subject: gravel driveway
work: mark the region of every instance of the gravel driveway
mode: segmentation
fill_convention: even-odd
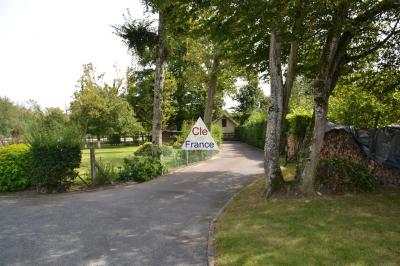
[[[222,152],[212,159],[183,169],[155,180],[128,188],[119,188],[95,192],[29,196],[23,197],[15,195],[0,196],[0,265],[166,265],[207,265],[207,239],[210,222],[232,195],[254,179],[254,175],[262,172],[262,152],[245,144],[237,142],[229,142],[222,145]]]

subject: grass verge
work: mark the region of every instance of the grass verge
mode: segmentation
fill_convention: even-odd
[[[259,179],[244,190],[233,200],[217,222],[214,237],[214,242],[216,258],[216,265],[360,265],[400,265],[400,191],[334,196],[309,199],[275,199],[268,202],[262,198],[263,185],[263,179]]]

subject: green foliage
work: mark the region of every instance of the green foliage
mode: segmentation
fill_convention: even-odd
[[[35,121],[38,111],[40,112],[40,109],[37,104],[33,101],[28,102],[29,106],[27,107],[19,105],[14,103],[6,97],[0,97],[0,112],[1,116],[0,123],[0,142],[4,138],[11,137],[11,133],[13,129],[18,129],[21,135],[21,140],[24,140],[26,135],[28,134],[30,125]]]
[[[133,156],[135,157],[125,158],[124,161],[123,169],[120,174],[120,180],[126,181],[127,180],[133,180],[137,182],[143,182],[148,181],[162,174],[164,169],[164,168],[160,161],[156,159],[151,156]]]
[[[99,137],[113,134],[128,135],[132,135],[137,132],[143,131],[141,125],[136,121],[134,111],[128,103],[125,98],[121,96],[119,91],[123,80],[118,79],[114,80],[113,86],[109,86],[102,81],[103,75],[96,76],[96,72],[91,63],[83,66],[83,74],[80,80],[80,90],[74,93],[74,100],[70,103],[71,115],[71,119],[81,127],[85,134],[90,134]]]
[[[116,169],[114,165],[111,163],[104,162],[101,160],[96,160],[96,161],[100,167],[101,167],[102,171],[97,171],[96,174],[95,179],[94,181],[95,185],[103,185],[107,183],[109,183],[109,179],[115,180],[119,178],[119,174]]]
[[[109,144],[114,145],[119,145],[121,142],[121,136],[118,134],[114,134],[110,136],[109,137]]]
[[[296,110],[286,116],[287,121],[288,119],[289,126],[289,130],[290,134],[294,135],[295,137],[302,138],[305,136],[307,129],[312,120],[312,113],[305,111],[298,110],[297,112]]]
[[[358,162],[348,160],[340,157],[335,157],[337,158],[323,160],[320,162],[318,170],[319,185],[322,191],[337,193],[349,191],[353,192],[360,191],[372,191],[376,189],[378,183],[375,177],[371,176],[368,172],[368,168],[364,165]]]
[[[265,140],[266,120],[266,116],[265,112],[253,111],[248,120],[245,124],[237,128],[239,139],[244,142],[262,149],[264,146]]]
[[[122,38],[125,43],[130,49],[134,50],[141,60],[141,63],[144,65],[154,61],[154,55],[159,39],[158,35],[156,31],[152,26],[152,21],[144,20],[136,20],[131,18],[128,12],[128,17],[125,18],[125,23],[121,25],[114,26],[114,33],[118,36]]]
[[[179,146],[182,145],[185,140],[189,134],[193,123],[195,122],[191,121],[184,121],[182,127],[181,133],[177,136],[177,140],[175,144],[175,145]]]
[[[239,102],[239,106],[235,107],[235,111],[238,112],[240,124],[245,123],[251,114],[255,110],[266,111],[268,104],[268,97],[264,95],[264,94],[260,87],[258,87],[258,84],[248,84],[241,87],[238,92],[234,95],[233,99]]]
[[[340,124],[353,125],[360,128],[372,128],[378,126],[382,127],[392,124],[400,124],[400,88],[393,87],[392,90],[386,83],[394,83],[395,75],[393,72],[394,78],[390,77],[388,73],[376,72],[369,71],[364,73],[357,73],[347,76],[335,89],[332,96],[329,101],[330,108],[328,116],[331,121]]]
[[[151,142],[147,142],[143,144],[139,146],[139,147],[134,153],[135,156],[152,156],[159,151],[159,148],[154,146]],[[161,148],[162,155],[165,156],[169,156],[172,154],[173,150],[173,149],[171,146],[163,145]]]
[[[23,144],[16,144],[10,145],[4,147],[0,147],[0,192],[17,191],[25,189],[30,186],[31,182],[30,174],[31,164],[31,155],[30,146]]]
[[[61,192],[68,190],[78,173],[74,170],[80,166],[81,158],[81,147],[80,143],[81,135],[79,131],[71,126],[59,131],[44,128],[39,128],[35,133],[31,135],[30,141],[32,152],[32,179],[38,190],[50,193],[54,191]]]
[[[220,125],[216,124],[212,124],[211,129],[212,127],[211,133],[213,138],[217,144],[218,145],[220,145],[222,143],[223,137],[223,129]]]
[[[126,99],[138,120],[144,126],[144,131],[151,132],[153,115],[154,85],[154,79],[155,71],[150,68],[146,68],[140,71],[134,71],[130,68],[127,72],[127,92],[125,96]],[[175,109],[172,105],[171,99],[172,95],[176,89],[175,79],[171,75],[166,69],[163,94],[163,121],[165,127],[165,122],[169,120],[170,116],[175,112]]]

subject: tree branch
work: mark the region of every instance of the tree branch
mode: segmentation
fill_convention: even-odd
[[[396,30],[397,25],[399,21],[397,21],[393,29],[390,34],[387,35],[384,40],[377,42],[375,46],[370,49],[363,52],[355,56],[348,56],[345,60],[346,63],[360,59],[365,57],[381,48],[390,38],[396,34],[400,33],[400,30]]]

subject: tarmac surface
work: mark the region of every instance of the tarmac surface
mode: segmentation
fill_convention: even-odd
[[[262,151],[238,142],[223,143],[221,152],[213,159],[185,168],[151,181],[126,188],[118,188],[100,191],[80,193],[69,193],[54,195],[0,195],[0,265],[164,265],[207,265],[207,240],[210,223],[227,201],[239,190],[254,179],[256,174],[262,173]]]

